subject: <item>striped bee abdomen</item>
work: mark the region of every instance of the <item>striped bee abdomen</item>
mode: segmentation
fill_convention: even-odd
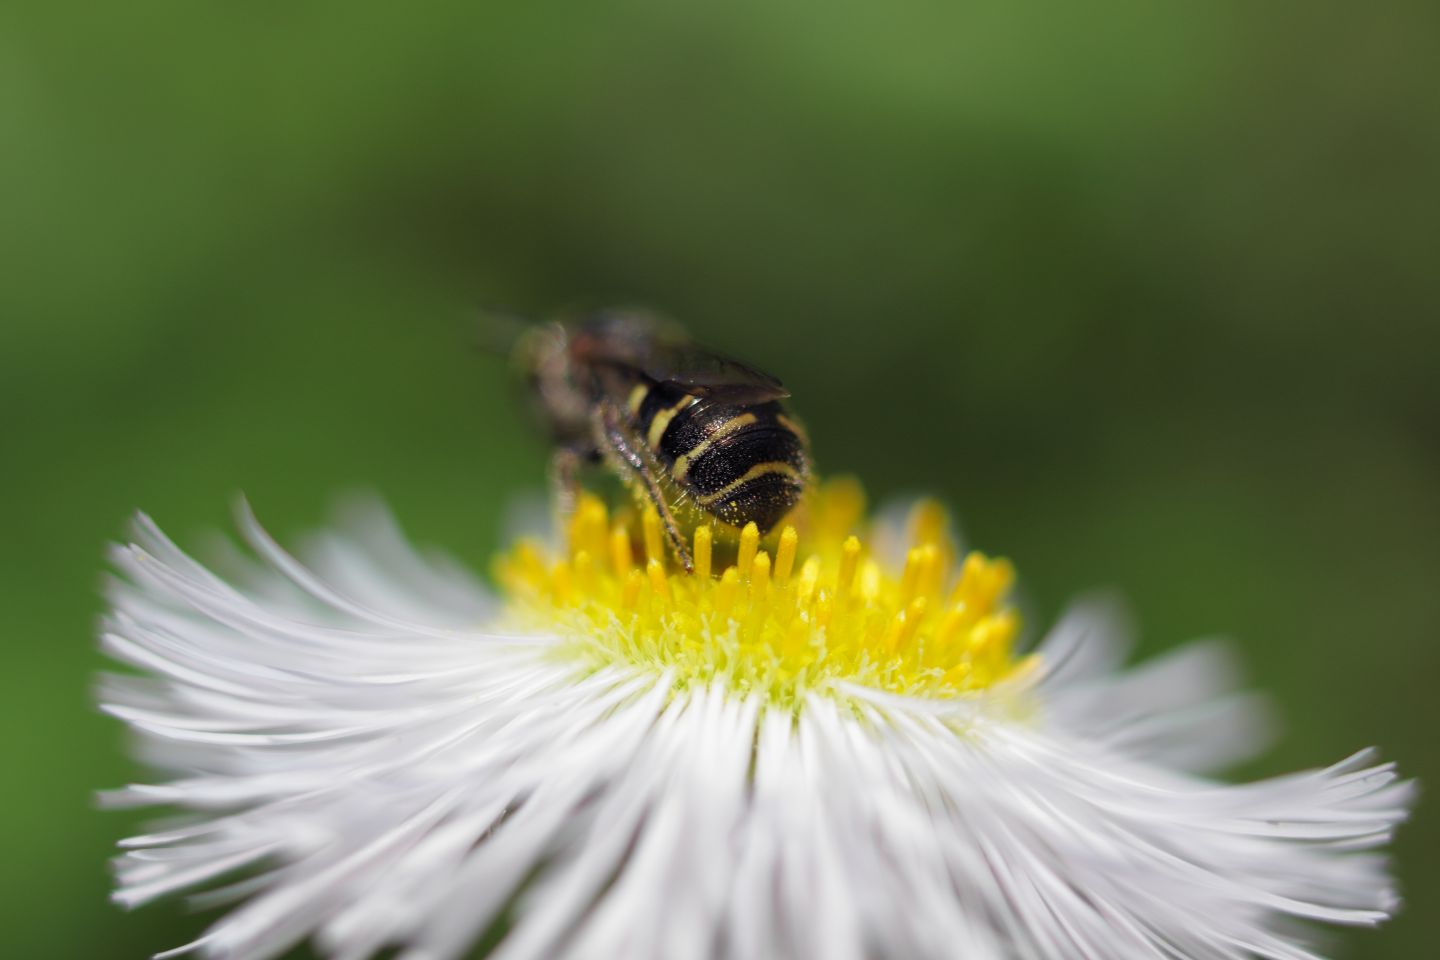
[[[638,431],[678,486],[698,508],[738,527],[753,520],[763,535],[795,507],[803,491],[809,467],[803,438],[777,401],[739,405],[707,397],[695,397],[670,384],[656,384],[632,405]]]

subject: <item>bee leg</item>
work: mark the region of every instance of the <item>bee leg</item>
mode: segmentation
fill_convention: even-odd
[[[575,511],[580,488],[578,476],[582,458],[581,452],[569,447],[560,447],[555,450],[550,465],[550,481],[553,508],[562,528]]]
[[[646,462],[636,443],[632,442],[612,407],[603,404],[595,413],[597,437],[624,469],[632,472],[660,516],[662,527],[679,562],[687,573],[693,572],[693,560],[672,513],[650,471],[646,469]]]

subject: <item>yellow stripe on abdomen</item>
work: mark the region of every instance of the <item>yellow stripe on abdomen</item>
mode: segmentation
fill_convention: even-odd
[[[644,383],[637,383],[632,389],[628,397],[627,404],[631,417],[638,417],[642,406],[648,394],[650,389],[648,385]]]
[[[686,395],[672,407],[657,412],[651,421],[648,431],[647,440],[651,450],[658,450],[661,439],[671,420],[681,411],[698,400],[694,396]]]
[[[715,443],[724,437],[757,422],[758,418],[754,413],[745,413],[728,419],[718,426],[705,438],[684,454],[675,459],[671,472],[674,479],[678,482],[684,482],[691,463],[697,460]]]
[[[721,502],[747,483],[767,475],[778,474],[787,476],[798,483],[803,483],[803,478],[798,470],[790,463],[783,461],[771,461],[754,465],[740,477],[713,493],[696,498],[696,503],[705,507]]]

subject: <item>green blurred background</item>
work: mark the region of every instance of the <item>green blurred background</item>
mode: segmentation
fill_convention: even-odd
[[[134,777],[120,730],[88,705],[103,545],[142,507],[191,547],[225,523],[238,490],[283,537],[324,521],[334,493],[358,487],[380,490],[414,534],[482,565],[500,536],[507,502],[542,487],[546,452],[501,364],[467,346],[466,310],[491,303],[538,315],[577,301],[651,303],[684,320],[701,339],[782,375],[810,426],[822,470],[859,472],[876,496],[931,490],[953,503],[973,543],[1015,557],[1036,610],[1052,618],[1077,591],[1113,584],[1134,602],[1148,654],[1201,634],[1230,633],[1287,719],[1288,737],[1246,776],[1324,763],[1375,742],[1408,773],[1440,784],[1440,256],[1440,9],[1432,0],[1287,4],[1151,2],[691,3],[200,3],[144,0],[79,8],[25,1],[0,10],[0,487],[6,664],[0,726],[8,771],[0,808],[7,957],[139,957],[189,938],[205,921],[172,904],[125,915],[107,903],[106,856],[135,819],[92,810],[92,790]],[[1440,828],[1424,807],[1397,847],[1410,910],[1382,931],[1343,938],[1352,958],[1433,956]]]

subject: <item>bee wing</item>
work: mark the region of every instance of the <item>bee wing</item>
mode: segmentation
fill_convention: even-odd
[[[682,331],[651,315],[640,313],[618,312],[602,315],[582,329],[583,352],[591,361],[637,372],[654,381],[672,384],[694,395],[715,397],[738,403],[758,403],[786,397],[790,394],[777,379],[738,361],[706,349],[685,338]]]
[[[646,376],[657,381],[672,383],[695,395],[713,397],[737,403],[758,403],[789,397],[789,392],[778,379],[738,361],[688,343],[657,348],[638,366]]]

